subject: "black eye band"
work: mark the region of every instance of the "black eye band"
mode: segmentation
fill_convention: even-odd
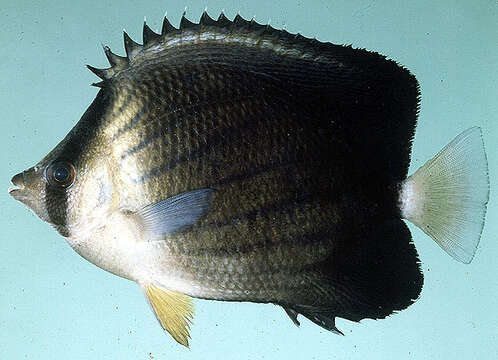
[[[51,185],[59,187],[65,188],[73,184],[76,177],[76,172],[75,167],[71,164],[67,162],[55,162],[48,166],[46,170],[46,176],[47,180]]]

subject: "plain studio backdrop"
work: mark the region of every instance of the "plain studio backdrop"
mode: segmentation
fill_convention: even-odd
[[[1,109],[0,130],[1,191],[0,300],[0,359],[383,359],[498,359],[498,258],[496,189],[498,144],[498,3],[494,1],[281,1],[102,1],[2,1],[0,5],[0,105]],[[296,328],[281,308],[270,305],[195,300],[196,309],[190,350],[180,346],[160,328],[139,288],[131,282],[106,273],[78,256],[55,231],[7,194],[11,176],[34,164],[60,141],[77,121],[98,91],[87,84],[99,80],[82,65],[108,66],[100,43],[108,44],[116,53],[123,54],[122,28],[139,41],[144,15],[152,29],[159,30],[166,10],[172,23],[177,26],[186,5],[188,18],[197,22],[205,6],[213,18],[223,10],[230,20],[239,12],[246,19],[254,17],[260,22],[318,39],[380,52],[410,69],[420,82],[422,97],[419,123],[414,141],[411,173],[463,130],[474,125],[482,126],[489,163],[491,194],[485,228],[474,261],[468,266],[455,262],[420,230],[410,225],[425,276],[425,284],[420,299],[408,309],[381,321],[365,320],[358,324],[338,318],[337,326],[345,333],[344,337],[331,334],[301,317],[301,328]]]

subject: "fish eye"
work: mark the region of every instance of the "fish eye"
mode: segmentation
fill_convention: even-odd
[[[60,187],[65,188],[73,184],[76,177],[76,172],[75,167],[71,164],[67,162],[55,162],[48,166],[46,170],[46,177],[48,182],[52,185]]]

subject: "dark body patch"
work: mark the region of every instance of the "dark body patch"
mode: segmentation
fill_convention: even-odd
[[[98,84],[111,100],[95,126],[108,129],[108,147],[119,148],[113,155],[118,168],[137,170],[124,176],[124,182],[145,192],[144,206],[183,192],[207,187],[216,189],[211,211],[197,224],[188,230],[164,239],[186,281],[204,290],[202,297],[223,300],[273,302],[305,315],[322,326],[332,329],[334,316],[358,320],[366,317],[379,318],[406,307],[418,296],[422,283],[417,254],[397,209],[396,185],[406,178],[417,113],[419,93],[416,80],[407,70],[377,53],[308,39],[237,18],[232,22],[221,16],[217,22],[204,15],[199,25],[182,20],[183,28],[176,30],[166,23],[161,37],[149,36],[143,48],[125,37],[128,58],[119,62],[106,51],[114,66],[107,70],[92,70],[104,80]]]

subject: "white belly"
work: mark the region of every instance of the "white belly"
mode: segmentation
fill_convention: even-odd
[[[138,281],[140,277],[140,264],[147,259],[141,259],[141,252],[137,250],[144,241],[141,237],[138,225],[129,219],[131,217],[120,212],[116,211],[105,220],[105,224],[96,228],[88,223],[86,227],[82,224],[67,241],[73,249],[85,259],[105,270],[114,274],[131,280]]]
[[[198,297],[206,297],[205,290],[190,274],[180,270],[176,263],[177,259],[171,256],[166,241],[147,239],[140,225],[135,221],[133,215],[128,215],[117,211],[106,219],[105,224],[98,226],[80,226],[79,231],[74,231],[75,235],[66,239],[73,249],[84,258],[99,267],[118,276],[134,281],[140,284],[154,284],[161,287]]]

